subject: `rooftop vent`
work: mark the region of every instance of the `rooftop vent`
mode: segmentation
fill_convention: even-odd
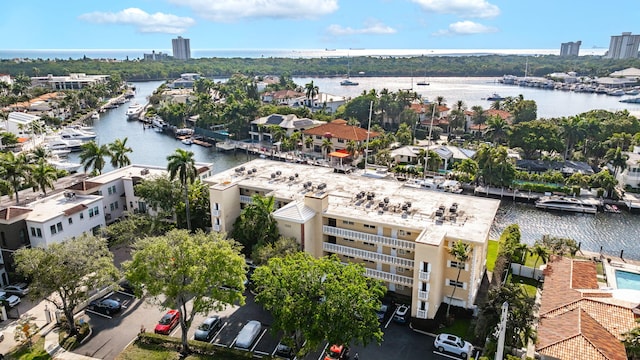
[[[372,192],[368,192],[366,195],[367,200],[373,200],[375,196],[376,195]]]
[[[147,168],[145,168],[141,170],[140,173],[142,175],[146,175],[150,173],[150,170]]]
[[[296,173],[294,174],[295,178],[298,178],[300,176],[298,175],[300,174]]]
[[[270,175],[273,180],[276,176],[276,174],[275,173],[271,173],[271,175]]]
[[[388,204],[389,202],[389,198],[387,197],[385,197],[383,201],[384,201],[385,204]]]
[[[254,167],[251,171],[254,173],[258,172],[257,171],[256,167],[255,169]]]
[[[279,176],[282,174],[280,170],[278,170],[277,172],[276,170],[276,175]]]
[[[294,176],[289,176],[289,181],[292,181],[296,178]]]
[[[318,190],[322,190],[326,189],[327,186],[326,183],[320,183],[318,186]]]

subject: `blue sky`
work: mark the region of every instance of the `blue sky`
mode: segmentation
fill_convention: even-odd
[[[376,49],[559,49],[561,43],[582,40],[582,49],[609,46],[610,36],[625,32],[640,33],[640,24],[637,17],[640,9],[638,0],[595,1],[539,0],[126,0],[95,1],[89,0],[33,0],[29,1],[7,1],[2,5],[3,20],[0,24],[1,49],[150,49],[171,52],[171,39],[180,36],[190,39],[192,49],[343,49],[355,48]]]

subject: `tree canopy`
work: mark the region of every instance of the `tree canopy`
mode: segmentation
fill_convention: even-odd
[[[268,264],[257,268],[252,277],[257,292],[256,301],[264,306],[274,316],[273,331],[282,331],[292,337],[294,348],[300,355],[315,349],[324,341],[339,344],[360,343],[365,345],[373,341],[380,343],[383,335],[376,314],[386,290],[379,281],[365,276],[365,269],[362,265],[351,263],[344,266],[336,256],[316,258],[305,252],[299,252],[283,257],[274,257],[269,260]]]
[[[119,277],[119,273],[113,263],[113,256],[107,247],[106,239],[84,235],[80,237],[49,245],[47,249],[39,248],[20,248],[14,254],[17,271],[31,280],[29,296],[38,299],[44,298],[57,309],[63,312],[69,325],[71,335],[77,335],[77,329],[74,320],[74,309],[89,298],[89,290],[102,288],[109,285],[114,285]]]
[[[180,324],[182,331],[182,353],[189,353],[187,334],[196,314],[205,314],[211,311],[220,311],[230,304],[244,304],[244,283],[246,279],[245,260],[240,254],[238,245],[234,242],[226,239],[224,234],[216,233],[205,233],[199,230],[192,234],[185,230],[173,230],[162,236],[141,238],[135,242],[131,260],[123,264],[127,280],[137,289],[144,287],[149,302],[165,308],[176,308],[180,313]]]

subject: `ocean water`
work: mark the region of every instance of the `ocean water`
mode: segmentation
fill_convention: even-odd
[[[559,49],[411,49],[366,49],[353,48],[349,49],[192,49],[192,58],[209,58],[213,57],[228,58],[236,57],[247,58],[309,58],[359,56],[401,57],[430,56],[473,56],[494,54],[499,55],[524,55],[528,56],[543,55],[559,55]],[[165,49],[11,49],[5,50],[0,48],[0,59],[28,58],[33,59],[80,59],[84,57],[122,60],[143,58],[143,54],[149,54],[153,51],[172,55],[172,49]],[[602,56],[608,49],[602,48],[592,48],[590,49],[581,49],[580,55],[589,55]]]

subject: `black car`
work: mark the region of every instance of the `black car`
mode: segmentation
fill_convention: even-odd
[[[286,359],[294,359],[295,356],[292,348],[288,345],[280,341],[278,344],[274,353],[274,356]]]
[[[221,319],[217,316],[210,316],[205,319],[198,327],[195,332],[194,337],[195,340],[204,341],[209,342],[215,335],[217,331],[221,328],[222,324]]]
[[[95,300],[90,303],[87,308],[92,311],[107,315],[111,315],[121,311],[122,307],[121,303],[115,299],[105,298],[107,299]]]

